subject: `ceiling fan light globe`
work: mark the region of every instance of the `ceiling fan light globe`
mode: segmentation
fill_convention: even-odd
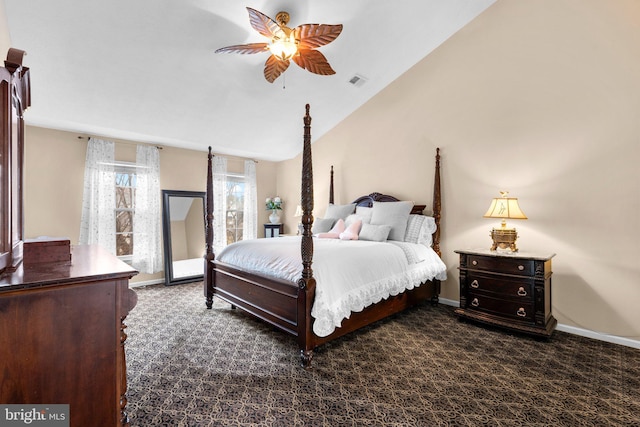
[[[280,60],[288,60],[296,54],[297,50],[297,45],[294,41],[287,39],[280,39],[278,40],[273,40],[268,46],[270,52]]]

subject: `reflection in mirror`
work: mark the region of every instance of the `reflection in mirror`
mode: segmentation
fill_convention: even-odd
[[[198,281],[203,279],[204,269],[205,238],[204,219],[204,192],[163,190],[163,221],[164,243],[165,275],[165,285],[171,285]]]

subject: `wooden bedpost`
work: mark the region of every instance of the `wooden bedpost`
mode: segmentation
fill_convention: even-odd
[[[440,230],[441,208],[441,198],[440,175],[440,150],[438,147],[436,150],[436,158],[435,169],[433,201],[433,215],[437,228],[433,235],[433,249],[441,258],[440,241]]]
[[[436,230],[431,237],[433,242],[432,246],[433,250],[437,253],[439,257],[442,257],[440,246],[440,230],[441,208],[441,196],[440,173],[440,149],[436,148],[436,155],[434,183],[433,208],[433,215],[436,225]],[[433,282],[435,287],[435,292],[431,299],[431,305],[438,305],[439,301],[439,296],[441,289],[441,281],[433,278]]]
[[[211,309],[213,304],[213,260],[216,258],[213,250],[213,207],[214,209],[213,203],[212,162],[213,156],[211,147],[208,148],[208,167],[207,174],[206,197],[206,211],[205,224],[206,246],[204,261],[204,293],[206,300],[206,305],[207,309]]]
[[[303,268],[301,277],[297,283],[299,288],[298,297],[298,313],[305,313],[303,318],[298,318],[298,341],[300,349],[301,365],[309,369],[313,355],[312,324],[311,309],[314,299],[316,283],[312,271],[313,244],[312,231],[313,217],[312,213],[314,206],[312,161],[311,150],[311,135],[310,131],[311,119],[309,113],[310,107],[307,103],[304,119],[304,133],[302,163],[301,203],[303,214],[301,219],[303,227],[301,242],[301,251]]]
[[[334,204],[334,172],[333,165],[331,165],[330,174],[330,180],[329,199],[329,204]]]

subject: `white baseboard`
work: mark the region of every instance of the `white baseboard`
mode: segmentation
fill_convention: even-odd
[[[455,300],[452,300],[440,297],[438,300],[439,302],[445,305],[456,307],[459,307],[459,301]]]
[[[581,328],[560,324],[558,324],[556,329],[559,331],[565,332],[598,340],[621,345],[638,349],[640,349],[640,341],[634,340],[628,338],[612,335],[604,334]]]
[[[556,328],[559,331],[565,332],[576,335],[625,346],[633,348],[640,349],[640,341],[622,337],[600,333],[585,329],[562,324],[558,324]],[[459,307],[459,301],[443,298],[439,298],[439,302],[445,305]]]

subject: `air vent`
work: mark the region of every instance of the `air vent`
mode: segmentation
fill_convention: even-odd
[[[365,84],[367,80],[362,75],[356,74],[351,78],[349,79],[349,83],[357,87],[359,87]]]

